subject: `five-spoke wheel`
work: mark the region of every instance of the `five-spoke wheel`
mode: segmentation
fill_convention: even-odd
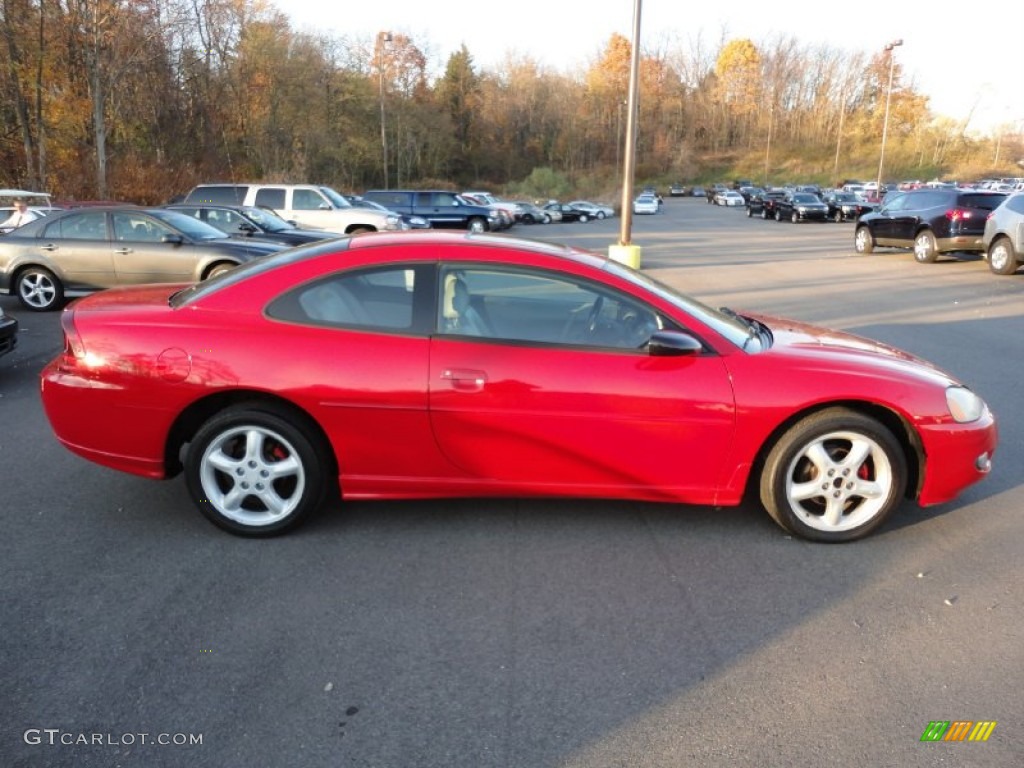
[[[768,454],[760,482],[761,500],[768,512],[782,527],[806,539],[834,542],[854,540],[863,537],[879,526],[900,502],[907,480],[906,456],[891,431],[875,419],[854,411],[833,408],[806,417],[784,433]]]
[[[325,490],[326,453],[318,437],[308,427],[296,426],[302,423],[270,406],[253,405],[232,408],[215,415],[202,426],[189,446],[185,463],[187,484],[194,501],[204,515],[216,525],[234,533],[257,536],[278,533],[293,527],[320,504]]]

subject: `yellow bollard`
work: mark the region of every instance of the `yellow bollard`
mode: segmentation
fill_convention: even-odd
[[[641,255],[642,247],[634,245],[621,245],[618,244],[609,246],[609,252],[608,254],[610,259],[626,265],[634,269],[639,270],[641,266]]]

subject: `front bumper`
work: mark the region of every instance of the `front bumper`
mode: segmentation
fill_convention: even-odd
[[[918,430],[925,456],[923,476],[917,501],[924,507],[952,500],[969,486],[983,479],[989,473],[985,462],[991,460],[998,443],[998,432],[994,417],[987,408],[979,420],[966,424],[951,423],[938,425],[920,426]]]

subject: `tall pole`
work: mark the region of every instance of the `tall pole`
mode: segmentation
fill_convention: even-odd
[[[388,156],[385,113],[384,68],[385,64],[384,55],[385,44],[391,42],[392,36],[390,32],[380,32],[378,36],[378,57],[381,137],[383,181],[384,189],[389,189]]]
[[[641,0],[634,0],[634,15],[633,20],[631,62],[627,101],[628,107],[626,129],[621,207],[621,224],[619,242],[620,247],[631,245],[632,212],[632,201],[634,185],[636,142],[636,125],[638,94],[640,47]]]
[[[894,67],[894,49],[902,45],[904,40],[898,39],[886,45],[885,49],[889,54],[889,61],[890,65],[888,81],[881,148],[877,182],[876,193],[881,199],[882,189],[882,182],[885,150],[891,98]]]
[[[774,112],[774,104],[775,98],[773,89],[772,97],[772,101],[769,106],[770,114],[767,139],[763,185],[766,190],[768,188],[769,168],[770,153],[772,132]]]

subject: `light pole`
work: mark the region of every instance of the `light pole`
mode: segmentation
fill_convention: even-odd
[[[891,97],[894,66],[894,49],[903,45],[903,39],[896,39],[886,45],[885,50],[889,55],[889,65],[890,63],[886,100],[878,175],[877,182],[876,192],[881,198],[884,160]]]
[[[381,142],[382,146],[382,164],[384,189],[389,189],[388,154],[386,132],[384,79],[384,53],[385,45],[393,40],[390,32],[380,32],[378,36],[378,59],[379,81],[380,113]]]

